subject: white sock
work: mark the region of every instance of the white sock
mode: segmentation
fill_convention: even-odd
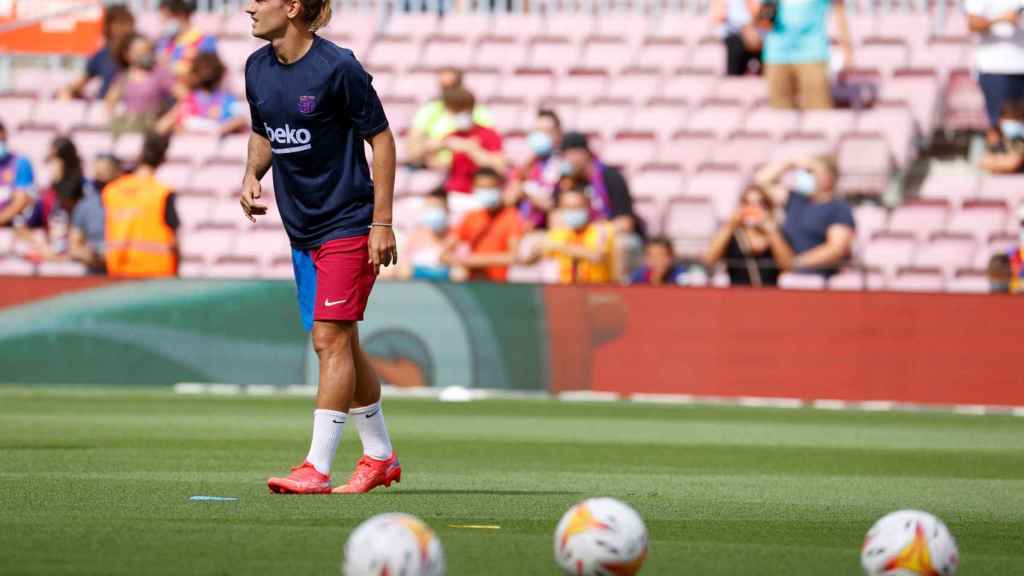
[[[350,416],[354,421],[362,443],[365,455],[376,460],[388,460],[392,454],[392,446],[384,420],[380,400],[378,402],[366,407],[351,409]]]
[[[348,417],[345,413],[326,409],[315,409],[314,414],[314,421],[312,439],[310,449],[306,459],[322,474],[329,475],[334,457],[342,436],[342,428]]]

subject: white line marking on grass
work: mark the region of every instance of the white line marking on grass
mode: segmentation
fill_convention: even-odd
[[[502,528],[497,525],[467,525],[449,524],[448,528],[464,529],[489,530],[499,530]]]

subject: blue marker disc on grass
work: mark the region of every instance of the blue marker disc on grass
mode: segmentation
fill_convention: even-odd
[[[203,495],[197,495],[190,498],[191,501],[236,501],[240,499],[236,497],[207,496]]]

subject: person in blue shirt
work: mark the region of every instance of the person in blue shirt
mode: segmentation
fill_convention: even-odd
[[[808,272],[816,272],[829,276],[835,274],[850,257],[855,233],[855,224],[851,207],[845,200],[836,197],[835,186],[838,179],[838,169],[831,157],[807,157],[792,161],[782,161],[765,165],[755,176],[755,183],[768,192],[774,206],[784,206],[785,220],[782,229],[785,239],[796,256],[782,268]]]
[[[648,240],[644,252],[644,265],[634,271],[630,276],[630,285],[686,285],[687,267],[677,261],[672,241],[668,237],[658,236]]]
[[[88,59],[84,73],[60,92],[60,97],[64,99],[81,98],[85,97],[84,91],[91,81],[99,78],[100,84],[96,94],[96,99],[103,100],[120,70],[127,67],[127,63],[119,61],[119,55],[124,53],[125,44],[135,33],[135,19],[129,8],[122,4],[114,4],[106,7],[103,18],[102,33],[104,40],[103,46]]]
[[[271,478],[267,484],[274,493],[331,493],[330,469],[346,420],[354,420],[365,451],[348,483],[333,490],[342,493],[359,493],[400,481],[401,473],[380,409],[380,383],[359,343],[357,321],[361,321],[379,268],[397,263],[392,211],[396,156],[395,141],[371,78],[351,52],[315,34],[331,18],[330,0],[251,0],[246,10],[252,20],[252,34],[268,42],[246,61],[245,80],[252,122],[241,204],[251,221],[268,210],[261,202],[260,179],[273,167],[275,200],[291,243],[301,312],[320,362],[320,377],[310,450],[304,462],[284,478]],[[372,174],[365,157],[365,142],[373,148]]]
[[[852,66],[853,55],[851,39],[844,4],[837,0],[778,0],[761,4],[774,6],[774,16],[768,24],[770,28],[764,39],[762,58],[769,89],[770,104],[775,108],[796,109],[818,109],[831,108],[832,104],[829,74],[830,51],[828,29],[828,18],[830,10],[836,20],[843,65]]]
[[[33,169],[30,161],[25,157],[16,154],[12,151],[6,127],[0,121],[0,227],[17,226],[24,224],[31,215],[36,196],[36,187]]]

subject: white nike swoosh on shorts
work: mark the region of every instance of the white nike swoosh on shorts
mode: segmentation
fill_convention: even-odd
[[[325,299],[324,303],[325,307],[333,307],[333,306],[347,302],[347,299],[344,299],[332,302],[328,299]]]

